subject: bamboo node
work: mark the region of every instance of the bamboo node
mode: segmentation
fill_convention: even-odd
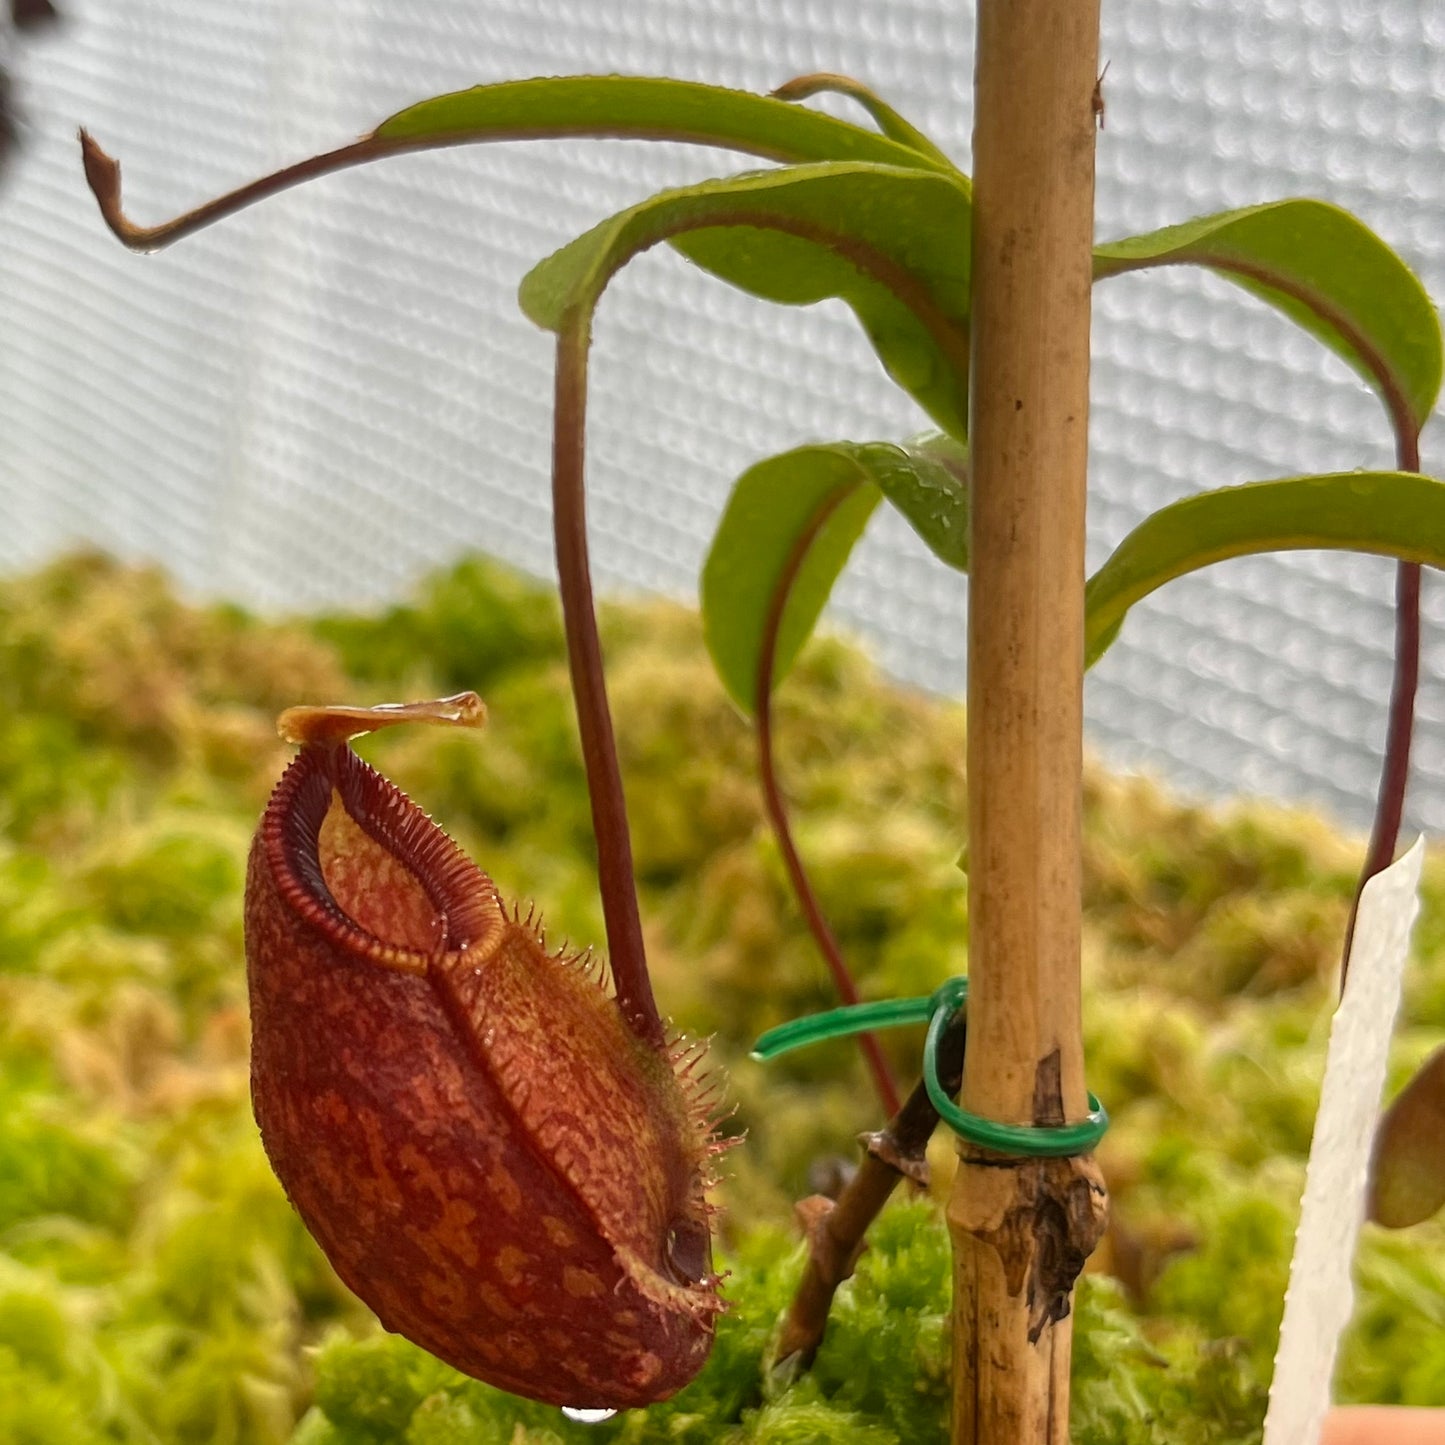
[[[1072,1289],[1085,1262],[1103,1235],[1108,1215],[1107,1190],[1093,1155],[1016,1161],[966,1155],[961,1162],[960,1177],[948,1211],[951,1230],[971,1237],[999,1260],[1007,1295],[1023,1300],[1028,1312],[1028,1338],[1035,1344],[1049,1325],[1068,1316]]]

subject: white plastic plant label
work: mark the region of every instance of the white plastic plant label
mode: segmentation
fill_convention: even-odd
[[[1364,1211],[1369,1161],[1412,926],[1416,917],[1424,839],[1367,883],[1361,895],[1347,983],[1333,1021],[1263,1437],[1264,1445],[1316,1445],[1328,1407],[1338,1341],[1354,1307],[1351,1268]]]

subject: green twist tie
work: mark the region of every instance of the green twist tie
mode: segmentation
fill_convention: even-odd
[[[751,1056],[764,1062],[794,1049],[830,1039],[910,1024],[928,1023],[923,1059],[923,1080],[928,1097],[939,1116],[957,1135],[975,1144],[1016,1157],[1068,1157],[1091,1152],[1109,1127],[1108,1113],[1092,1091],[1088,1093],[1089,1112],[1084,1120],[1064,1125],[1022,1125],[999,1123],[962,1109],[948,1097],[939,1078],[937,1052],[944,1032],[954,1015],[967,1004],[968,980],[962,976],[949,979],[929,996],[845,1006],[783,1024],[760,1035]]]

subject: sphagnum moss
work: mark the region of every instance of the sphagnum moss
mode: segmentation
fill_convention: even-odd
[[[878,1121],[852,1050],[827,1048],[762,1069],[744,1056],[760,1028],[832,1002],[762,818],[747,731],[703,665],[696,617],[675,605],[612,606],[604,620],[659,994],[681,1027],[714,1036],[738,1108],[723,1236],[731,1308],[701,1378],[668,1403],[587,1428],[463,1378],[375,1326],[335,1280],[267,1170],[250,1117],[238,918],[245,843],[280,759],[273,714],[302,696],[354,701],[482,686],[492,713],[486,739],[380,738],[372,751],[515,896],[546,896],[553,939],[599,936],[587,817],[554,604],[546,591],[480,560],[439,575],[392,613],[266,625],[233,608],[186,606],[159,576],[87,555],[0,585],[0,1430],[3,1442],[206,1441],[445,1445],[465,1441],[943,1441],[947,1241],[933,1203],[915,1200],[885,1213],[810,1377],[775,1391],[763,1360],[802,1259],[787,1222],[814,1160],[852,1155],[854,1133]],[[1118,1220],[1105,1257],[1120,1279],[1088,1279],[1080,1293],[1073,1436],[1080,1444],[1257,1439],[1357,847],[1310,816],[1258,804],[1209,809],[1092,768],[1086,782],[1086,1006],[1091,1082],[1117,1121],[1103,1152]],[[964,965],[949,944],[961,931],[962,713],[886,686],[841,642],[814,645],[778,700],[779,753],[798,828],[847,953],[869,995],[916,993]],[[1445,1228],[1436,1222],[1396,1237],[1368,1229],[1358,1259],[1359,1302],[1339,1370],[1341,1398],[1428,1404],[1445,1397]],[[1445,1039],[1445,866],[1431,860],[1395,1060],[1396,1077]],[[901,1069],[910,1066],[917,1039],[890,1041]]]

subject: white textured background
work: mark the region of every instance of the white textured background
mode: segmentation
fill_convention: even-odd
[[[647,191],[729,168],[721,152],[621,143],[513,145],[402,159],[296,191],[151,259],[126,254],[103,230],[81,181],[73,131],[84,122],[125,165],[127,203],[137,220],[158,219],[275,165],[345,140],[420,96],[482,81],[568,71],[663,73],[764,90],[801,71],[837,69],[861,76],[967,161],[973,12],[942,0],[255,0],[65,0],[65,29],[15,56],[27,143],[0,191],[0,569],[27,567],[82,540],[165,562],[189,588],[280,610],[392,598],[425,568],[477,547],[549,576],[547,485],[550,343],[516,312],[514,286],[533,260]],[[1307,193],[1353,208],[1445,296],[1445,5],[1424,0],[1105,0],[1108,116],[1099,151],[1099,237],[1111,238],[1230,206]],[[736,295],[655,252],[630,267],[602,308],[591,420],[594,551],[602,585],[688,594],[731,478],[754,458],[810,439],[902,437],[924,422],[890,386],[842,308],[784,311]],[[1102,751],[1209,794],[1245,790],[1321,802],[1355,825],[1369,818],[1389,680],[1393,565],[1377,559],[1303,554],[1225,564],[1169,588],[1137,610],[1087,687],[1092,741]],[[1381,409],[1342,365],[1225,283],[1173,272],[1111,281],[1096,291],[1091,566],[1150,509],[1197,488],[1304,471],[1391,464]],[[892,672],[943,692],[962,691],[965,585],[932,561],[901,524],[881,512],[836,599],[835,618],[864,633]],[[1445,828],[1445,593],[1427,577],[1427,645],[1410,822]],[[1425,469],[1445,472],[1445,427],[1426,432]]]

